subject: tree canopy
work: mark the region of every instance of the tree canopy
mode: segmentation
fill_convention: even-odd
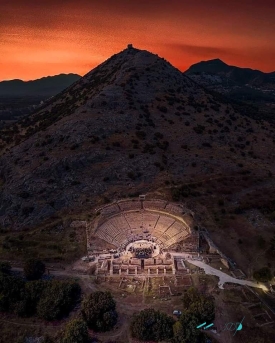
[[[183,304],[186,310],[185,312],[188,311],[193,313],[198,319],[198,320],[203,322],[206,321],[213,321],[215,317],[215,307],[213,298],[204,295],[199,292],[196,288],[192,287],[188,289],[188,291],[183,295],[182,300]]]
[[[49,320],[61,319],[62,317],[67,315],[74,307],[80,295],[81,288],[77,283],[73,282],[69,282],[53,280],[48,285],[43,291],[42,296],[37,305],[37,312],[38,316],[44,319]]]
[[[5,262],[0,262],[0,273],[6,274],[10,274],[11,269],[11,265],[9,263]]]
[[[88,330],[87,324],[83,320],[79,319],[75,319],[68,322],[64,331],[63,338],[61,339],[61,343],[87,343],[89,339]]]
[[[7,312],[13,312],[15,309],[16,305],[24,296],[24,287],[25,283],[22,279],[0,273],[0,311]]]
[[[116,304],[110,292],[97,291],[84,298],[82,305],[82,313],[83,317],[87,323],[88,327],[96,331],[108,331],[116,324],[118,316],[116,310]]]
[[[24,273],[27,280],[36,280],[40,279],[45,272],[45,265],[42,261],[34,259],[30,259],[26,261],[24,267]]]
[[[255,279],[256,280],[262,282],[267,282],[271,280],[272,278],[272,274],[270,268],[266,267],[264,267],[254,272],[253,276]]]
[[[191,287],[182,297],[182,301],[185,309],[180,317],[178,322],[174,324],[173,329],[174,335],[174,339],[176,343],[186,343],[184,342],[200,343],[205,342],[206,338],[204,334],[199,330],[196,327],[203,322],[212,323],[215,317],[215,308],[213,299],[202,294],[195,288]]]
[[[174,319],[166,314],[156,310],[152,309],[146,309],[134,315],[132,320],[130,326],[131,333],[133,337],[144,341],[148,340],[161,341],[165,339],[169,339],[173,337],[173,329]]]
[[[47,281],[41,280],[29,281],[25,281],[21,278],[1,273],[0,274],[0,311],[14,313],[23,317],[28,317],[34,315],[39,315],[42,319],[51,320],[59,319],[69,314],[79,298],[81,289],[79,285],[74,282],[53,280]]]

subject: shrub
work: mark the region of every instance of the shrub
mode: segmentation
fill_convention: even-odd
[[[22,191],[21,193],[18,193],[18,196],[24,199],[26,199],[30,197],[30,193],[26,191]]]
[[[237,214],[243,214],[244,212],[244,211],[241,207],[237,207],[236,209],[235,207],[234,213]]]
[[[154,135],[156,139],[162,139],[163,138],[163,134],[159,132],[155,132],[155,134]]]
[[[136,132],[136,136],[141,139],[145,139],[146,135],[147,134],[143,131],[137,130]]]
[[[253,278],[254,276],[255,280],[262,282],[267,282],[271,280],[272,278],[272,274],[270,268],[266,267],[264,267],[258,270],[253,273]]]
[[[82,184],[81,183],[81,182],[77,180],[73,180],[72,182],[71,180],[71,185],[73,186]]]
[[[22,300],[24,292],[24,284],[25,284],[23,280],[15,277],[6,275],[4,274],[0,274],[0,311],[9,312],[7,311],[13,312],[15,308],[16,303]]]
[[[168,110],[167,109],[165,106],[162,106],[158,107],[159,110],[164,113],[167,113]]]
[[[265,239],[261,236],[258,236],[257,239],[257,243],[259,248],[262,249],[265,247],[266,243]]]
[[[218,202],[219,207],[220,206],[224,206],[224,200],[223,199],[219,199]]]
[[[10,274],[11,269],[11,265],[9,263],[5,262],[0,262],[0,273],[6,274]]]
[[[37,305],[39,301],[42,297],[43,292],[48,285],[48,283],[44,281],[40,280],[35,280],[37,281],[31,281],[26,283],[25,286],[25,292],[24,299],[21,305],[23,304],[24,308],[21,307],[21,313],[18,313],[19,315],[28,317],[33,315],[36,314],[37,306]]]
[[[158,147],[163,150],[167,150],[168,146],[169,146],[169,142],[168,141],[164,141],[162,142],[158,141],[157,144]]]
[[[206,127],[202,125],[198,125],[192,129],[198,134],[202,134],[204,132],[205,128]]]
[[[33,212],[34,208],[33,206],[26,206],[22,208],[22,215],[25,217],[27,217]]]
[[[27,260],[24,266],[24,273],[25,277],[29,280],[36,280],[40,279],[45,272],[45,265],[42,261],[34,259],[31,259]]]
[[[130,179],[135,180],[136,176],[135,176],[134,172],[128,172],[127,175]]]
[[[74,144],[70,147],[71,150],[75,150],[75,149],[79,148],[79,144],[76,143]]]
[[[144,147],[142,152],[144,153],[148,153],[153,154],[155,153],[155,149],[154,151],[155,146],[151,144],[146,143]]]
[[[209,142],[206,142],[202,143],[203,148],[204,147],[207,147],[212,148],[212,146]]]

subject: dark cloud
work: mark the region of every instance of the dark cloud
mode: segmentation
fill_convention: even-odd
[[[103,0],[9,0],[0,0],[0,40],[3,33],[18,29],[23,31],[35,29],[48,30],[54,30],[64,29],[76,31],[81,27],[80,31],[107,30],[115,32],[124,25],[126,30],[132,27],[136,28],[146,24],[149,30],[155,25],[163,26],[163,30],[170,27],[177,26],[179,31],[191,30],[195,25],[201,25],[213,33],[217,30],[227,32],[244,34],[248,37],[260,37],[259,39],[273,38],[275,27],[275,7],[270,4],[275,0],[264,0],[260,2],[249,0],[228,0],[224,1],[218,0],[195,0],[189,1],[175,0]],[[189,28],[184,25],[188,24]]]
[[[77,11],[81,10],[90,12],[102,11],[102,10],[113,14],[122,13],[135,16],[144,15],[153,15],[162,13],[164,16],[170,13],[174,13],[183,14],[191,10],[199,12],[203,11],[206,16],[207,13],[218,12],[216,13],[225,12],[229,17],[231,12],[239,12],[249,14],[249,12],[258,13],[262,10],[266,11],[266,14],[274,12],[274,0],[263,0],[260,2],[249,0],[229,0],[220,1],[222,0],[195,0],[191,1],[173,0],[160,0],[156,1],[140,0],[133,1],[125,0],[116,0],[112,1],[108,0],[47,0],[40,1],[34,0],[1,0],[0,7],[1,10],[11,10],[15,12],[26,9],[31,12],[42,12],[46,13],[58,9],[62,11],[73,9]]]
[[[129,18],[133,17],[136,21],[151,20],[153,25],[155,19],[163,19],[167,21],[167,24],[182,20],[183,25],[187,17],[200,21],[205,22],[212,19],[219,22],[231,22],[235,25],[242,26],[242,22],[247,18],[254,17],[255,24],[261,22],[264,26],[268,25],[274,27],[275,7],[271,5],[275,0],[263,0],[260,2],[248,0],[223,0],[195,0],[191,1],[175,0],[159,0],[155,1],[141,0],[67,0],[1,0],[0,5],[0,27],[6,25],[17,25],[22,24],[31,27],[45,27],[49,26],[53,27],[62,24],[69,25],[70,18],[86,23],[90,18],[90,26],[93,26],[93,22],[96,18],[100,18],[105,25],[108,25],[105,19],[112,17],[123,21],[123,16]]]
[[[182,44],[178,43],[180,44],[167,44],[167,47],[174,49],[183,53],[189,54],[190,55],[194,55],[198,57],[216,58],[220,58],[220,56],[240,57],[243,56],[243,52],[239,50],[232,48],[226,48],[210,46],[198,46],[194,45]]]

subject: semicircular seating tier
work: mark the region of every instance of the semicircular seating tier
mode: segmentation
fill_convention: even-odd
[[[193,231],[192,225],[193,219],[189,212],[180,205],[161,200],[147,200],[142,202],[137,200],[126,200],[110,204],[97,210],[100,215],[95,232],[97,236],[105,241],[118,247],[124,246],[129,242],[133,240],[146,239],[152,239],[164,248],[166,248],[185,239],[191,235]]]

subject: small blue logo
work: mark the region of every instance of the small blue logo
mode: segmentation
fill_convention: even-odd
[[[236,330],[233,336],[235,336],[235,335],[237,331],[241,331],[243,327],[242,323],[245,317],[244,316],[240,323],[239,322],[235,323],[231,322],[227,323],[222,331],[232,331]],[[214,324],[212,323],[206,326],[206,322],[205,322],[195,327],[198,329],[203,328],[204,330],[209,328],[213,326]]]
[[[243,317],[242,321],[239,323],[234,323],[230,322],[225,325],[224,330],[221,331],[232,331],[236,330],[233,336],[235,336],[235,335],[237,331],[241,331],[243,327],[242,323],[245,317]]]
[[[197,326],[197,330],[198,329],[206,325],[206,322],[203,323]],[[212,322],[211,324],[210,324],[203,328],[204,330],[214,325]]]

